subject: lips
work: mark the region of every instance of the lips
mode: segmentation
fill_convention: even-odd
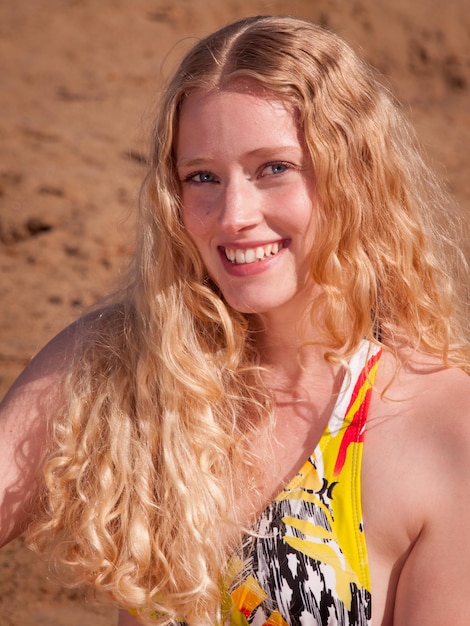
[[[283,248],[283,242],[275,242],[262,246],[258,246],[251,248],[231,248],[227,247],[223,248],[226,258],[232,263],[236,265],[251,264],[259,262],[275,255]]]

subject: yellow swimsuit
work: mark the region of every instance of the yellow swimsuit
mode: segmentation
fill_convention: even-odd
[[[371,619],[371,587],[362,518],[360,474],[364,433],[373,382],[381,353],[380,348],[364,341],[350,362],[351,376],[347,376],[328,424],[314,452],[298,473],[260,516],[254,528],[254,536],[246,537],[241,555],[231,560],[229,575],[232,581],[226,600],[227,626],[368,626]]]

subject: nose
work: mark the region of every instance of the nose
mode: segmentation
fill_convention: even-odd
[[[240,232],[254,227],[259,223],[262,218],[262,214],[259,194],[254,184],[248,178],[240,177],[239,179],[230,181],[226,186],[221,201],[221,205],[218,219],[219,227],[225,232],[232,234],[236,234]]]

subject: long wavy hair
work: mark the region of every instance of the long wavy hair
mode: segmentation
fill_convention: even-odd
[[[470,369],[465,294],[458,291],[465,265],[452,239],[444,234],[454,209],[424,161],[409,125],[383,81],[339,37],[309,22],[294,18],[260,16],[233,23],[197,43],[186,55],[167,87],[155,122],[149,171],[143,187],[137,245],[128,281],[109,306],[78,324],[75,357],[65,382],[63,411],[51,417],[51,446],[44,464],[44,494],[38,515],[29,532],[29,543],[39,549],[50,548],[65,580],[67,570],[74,584],[84,584],[111,597],[118,606],[134,607],[144,623],[168,624],[180,617],[192,625],[213,624],[221,618],[221,582],[228,553],[242,533],[235,507],[255,470],[256,458],[248,452],[250,435],[265,424],[272,412],[272,401],[262,384],[252,316],[240,314],[229,307],[211,280],[181,222],[179,184],[175,166],[175,141],[181,104],[194,90],[232,88],[239,79],[254,81],[267,95],[294,105],[310,153],[318,193],[317,238],[311,261],[311,279],[321,287],[321,301],[312,302],[311,316],[321,309],[327,358],[350,355],[363,338],[382,342],[392,350],[403,345],[438,357],[446,365]]]

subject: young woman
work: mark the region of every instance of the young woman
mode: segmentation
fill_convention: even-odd
[[[463,283],[465,264],[439,225],[451,215],[449,202],[425,164],[397,104],[376,75],[337,36],[300,19],[264,16],[239,21],[207,37],[188,53],[169,84],[156,123],[150,168],[142,199],[138,245],[128,282],[105,307],[84,317],[52,341],[32,362],[3,401],[0,438],[1,529],[2,543],[26,529],[29,545],[48,555],[66,583],[89,586],[121,607],[119,625],[149,624],[232,625],[467,626],[470,615],[470,426],[469,337]]]

